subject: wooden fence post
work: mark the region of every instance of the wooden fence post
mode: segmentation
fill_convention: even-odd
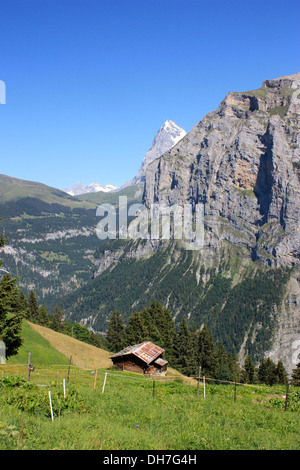
[[[71,365],[72,356],[71,354],[69,362],[68,375],[67,380],[67,384],[69,384],[70,373],[70,369]]]
[[[49,396],[50,408],[52,423],[54,420],[53,415],[52,402],[51,397],[51,393],[49,390]]]
[[[29,352],[28,359],[28,381],[30,381],[31,364],[31,352]]]
[[[197,383],[197,398],[199,394],[200,379],[201,371],[201,366],[199,366],[198,378]]]
[[[107,376],[107,371],[105,374],[104,385],[103,383],[102,393],[103,395],[105,388]]]
[[[288,402],[289,388],[289,382],[287,382],[286,395],[285,406],[284,411],[286,411],[288,406]]]
[[[97,375],[97,369],[95,373],[94,386],[94,391],[96,389],[96,385]]]

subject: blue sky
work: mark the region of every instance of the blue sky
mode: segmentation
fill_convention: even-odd
[[[23,179],[38,181],[61,189],[72,185],[78,181],[88,184],[93,181],[121,185],[137,173],[142,160],[160,126],[169,118],[188,131],[206,114],[215,109],[229,91],[244,91],[259,88],[263,80],[300,72],[299,1],[257,1],[145,0],[0,0],[0,79],[6,83],[6,105],[0,105],[0,137],[1,173]]]

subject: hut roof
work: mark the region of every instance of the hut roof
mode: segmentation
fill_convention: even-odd
[[[132,346],[127,347],[114,355],[110,356],[111,359],[123,356],[132,354],[144,361],[147,365],[153,361],[164,352],[164,349],[148,341],[142,343]]]

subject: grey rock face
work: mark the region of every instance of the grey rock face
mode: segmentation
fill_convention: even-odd
[[[168,119],[159,130],[154,138],[152,143],[143,160],[137,176],[133,180],[132,184],[135,184],[144,181],[145,173],[148,166],[154,160],[162,155],[167,151],[171,149],[174,145],[186,135],[186,132],[174,122]]]
[[[168,204],[203,203],[205,207],[205,244],[216,249],[225,241],[235,245],[244,245],[247,249],[250,257],[270,266],[290,266],[299,265],[300,227],[300,186],[299,182],[300,160],[299,142],[300,138],[300,73],[296,75],[265,81],[260,89],[244,93],[229,93],[216,111],[210,113],[200,122],[178,143],[161,157],[150,163],[146,171],[145,182],[145,203],[149,208],[152,203]]]

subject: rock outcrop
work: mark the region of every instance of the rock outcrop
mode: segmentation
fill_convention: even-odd
[[[149,165],[146,171],[144,201],[149,208],[152,203],[172,205],[190,203],[194,206],[198,203],[203,203],[205,207],[205,245],[217,249],[225,241],[245,248],[251,258],[273,267],[299,265],[300,227],[300,184],[299,180],[300,162],[300,74],[265,81],[260,89],[244,93],[229,93],[216,111],[209,113],[174,147]]]

